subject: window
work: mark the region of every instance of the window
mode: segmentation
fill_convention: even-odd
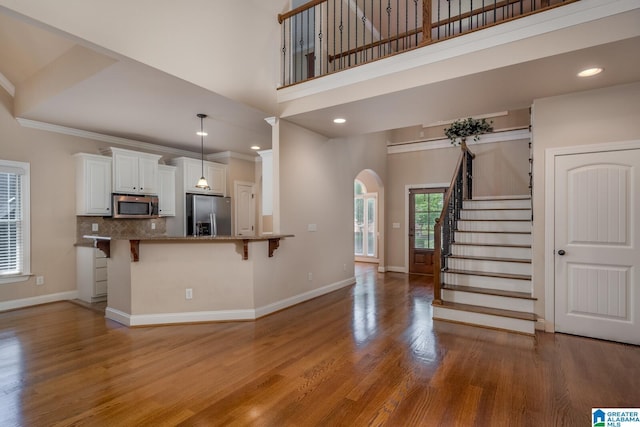
[[[30,240],[29,213],[29,163],[0,160],[0,283],[6,283],[22,281],[26,280],[30,274],[30,251],[29,244]]]
[[[435,220],[440,216],[443,205],[443,198],[444,194],[441,192],[429,192],[425,193],[419,193],[415,194],[415,224],[414,222],[415,236],[414,243],[416,249],[434,249],[434,232]]]
[[[376,215],[377,207],[377,194],[373,193],[367,193],[367,189],[363,183],[356,179],[354,183],[354,252],[355,256],[377,257],[376,247],[377,237]]]

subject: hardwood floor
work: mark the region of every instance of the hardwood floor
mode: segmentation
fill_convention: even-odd
[[[356,265],[357,284],[253,322],[235,322],[138,328],[129,329],[107,320],[95,311],[65,302],[0,313],[0,425],[48,426],[57,425],[128,426],[188,425],[333,426],[387,425],[392,426],[590,426],[592,407],[640,407],[640,347],[557,334],[537,334],[536,338],[431,320],[432,289],[428,277],[376,272],[372,265]]]

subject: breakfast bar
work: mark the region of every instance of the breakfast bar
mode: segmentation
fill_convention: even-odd
[[[109,257],[107,265],[109,281],[105,317],[128,326],[136,326],[193,322],[236,320],[252,320],[263,315],[264,309],[258,306],[261,294],[271,287],[278,264],[277,257],[273,255],[283,239],[294,236],[282,234],[257,236],[197,236],[178,237],[156,236],[149,237],[129,236],[82,236],[91,240]]]

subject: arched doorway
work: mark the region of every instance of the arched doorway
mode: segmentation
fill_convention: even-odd
[[[384,271],[383,242],[383,219],[384,215],[383,208],[383,188],[380,178],[374,171],[367,169],[360,172],[354,180],[354,261],[375,263],[379,264],[378,271]]]

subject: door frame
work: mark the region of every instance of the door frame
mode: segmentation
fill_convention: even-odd
[[[557,156],[603,152],[608,152],[635,149],[640,149],[640,140],[630,140],[617,142],[572,146],[556,148],[549,148],[545,150],[545,176],[544,197],[545,207],[544,218],[545,222],[544,264],[545,296],[545,332],[555,332],[555,160]],[[534,239],[533,246],[533,254],[535,258],[537,244]]]
[[[443,188],[447,189],[450,185],[450,181],[445,183],[410,184],[405,185],[405,192],[404,223],[405,225],[403,239],[404,261],[403,272],[408,274],[409,270],[409,212],[410,208],[409,203],[409,189],[419,189],[423,188],[427,189],[436,188]]]

